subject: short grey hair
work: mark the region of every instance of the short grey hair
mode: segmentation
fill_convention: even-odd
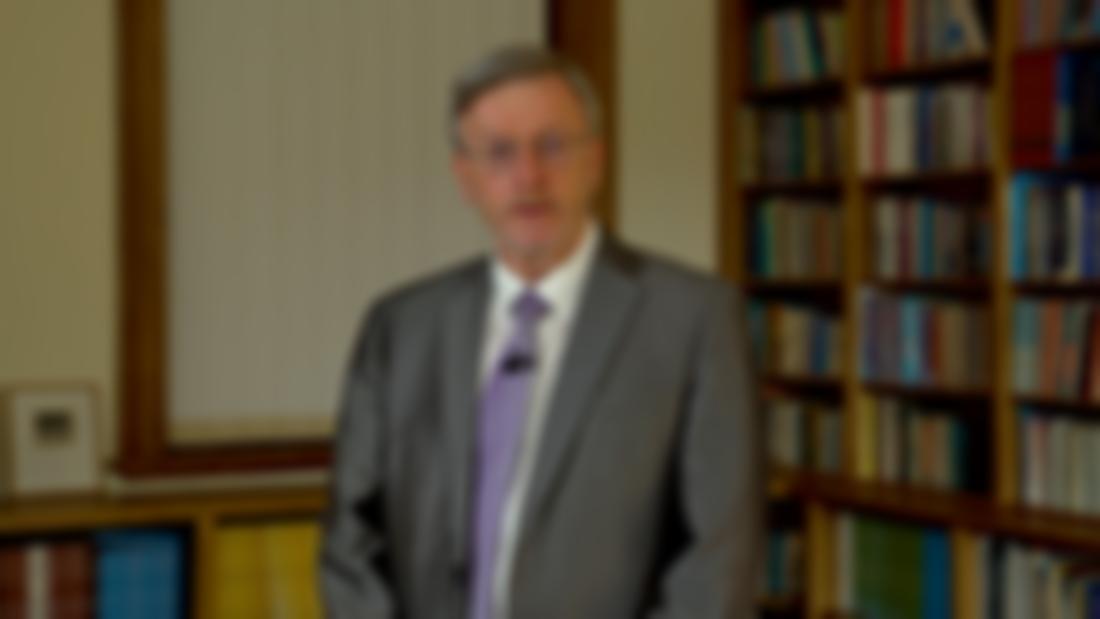
[[[461,119],[477,99],[496,87],[511,81],[542,76],[557,76],[563,79],[581,102],[590,130],[597,134],[602,133],[602,111],[599,97],[591,82],[578,65],[563,56],[541,46],[521,44],[498,48],[466,68],[453,83],[448,127],[452,146],[456,151],[463,148],[460,126]]]

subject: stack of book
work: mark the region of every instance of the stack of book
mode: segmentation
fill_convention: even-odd
[[[804,567],[803,555],[804,551],[803,536],[799,530],[775,530],[768,534],[766,568],[762,590],[763,595],[775,598],[797,595],[803,591],[803,581],[802,574]]]
[[[872,66],[878,69],[892,69],[953,59],[982,57],[988,53],[992,2],[988,0],[875,0],[868,3],[870,12],[869,25]]]
[[[1093,419],[1081,419],[1058,414],[1054,411],[1045,411],[1024,407],[1019,414],[1021,437],[1021,495],[1026,504],[1066,511],[1100,514],[1100,421]]]
[[[842,162],[843,111],[838,105],[826,106],[770,106],[766,108],[742,107],[741,120],[742,175],[747,183],[835,180],[839,179]]]
[[[964,553],[969,556],[962,559],[978,571],[974,579],[979,590],[976,595],[968,596],[972,603],[969,616],[985,619],[1091,619],[1100,615],[1100,562],[1097,557],[1056,551],[1006,540],[997,540],[981,535],[975,544]]]
[[[760,87],[813,81],[841,75],[844,61],[845,36],[843,15],[838,10],[826,10],[814,11],[803,8],[791,8],[767,14],[754,24],[752,33],[751,70],[752,82]]]
[[[1010,192],[1010,267],[1012,277],[1018,280],[1026,279],[1072,281],[1088,278],[1100,279],[1100,183],[1066,182],[1030,174],[1020,174],[1014,178]]]
[[[172,531],[134,529],[130,530],[110,530],[95,534],[98,605],[98,616],[122,619],[143,619],[148,617],[181,618],[187,616],[186,584],[187,580],[185,540],[182,534]]]
[[[70,619],[90,618],[95,616],[96,589],[93,544],[85,538],[72,540],[40,541],[0,545],[0,617],[8,618],[35,617],[56,617]]]
[[[925,528],[843,512],[837,519],[836,597],[840,612],[848,616],[914,619],[952,616],[952,567],[950,545],[947,531],[935,528]]]
[[[984,485],[981,466],[983,450],[977,439],[982,433],[967,417],[956,412],[932,408],[899,399],[885,397],[876,399],[873,434],[875,451],[874,470],[865,472],[873,479],[890,483],[900,483],[949,491],[981,491]]]
[[[862,293],[862,320],[864,327],[861,331],[860,371],[863,380],[921,386],[983,388],[987,385],[989,348],[988,311],[983,306],[968,302],[891,294],[865,288]]]
[[[1021,395],[1053,397],[1072,401],[1087,401],[1100,403],[1100,308],[1088,301],[1068,299],[1038,299],[1024,298],[1017,301],[1014,310],[1014,379],[1016,391]]]
[[[862,173],[873,176],[910,175],[918,172],[972,170],[986,165],[989,161],[990,145],[990,101],[986,87],[975,83],[964,82],[925,87],[899,87],[866,90],[860,93],[858,100],[859,143],[859,165]]]
[[[808,279],[821,279],[838,278],[843,260],[840,239],[840,220],[837,205],[831,202],[774,197],[757,204],[749,243],[751,268],[754,275],[763,278]]]
[[[769,398],[765,403],[770,457],[773,464],[790,469],[810,469],[822,473],[836,473],[840,471],[841,461],[841,439],[842,431],[840,408],[835,405],[785,398]]]
[[[1023,168],[1034,167],[1038,168],[1100,155],[1100,83],[1100,52],[1058,52],[1054,50],[1041,50],[1018,54],[1014,60],[1013,103],[1013,140],[1012,153],[1015,164]]]
[[[884,280],[909,279],[941,279],[979,277],[988,274],[990,250],[989,215],[987,210],[970,205],[924,197],[883,195],[879,197],[873,206],[874,228],[875,275]]]
[[[182,533],[169,530],[137,529],[106,530],[92,535],[52,540],[37,540],[8,543],[0,546],[0,617],[55,617],[71,619],[97,617],[107,617],[120,619],[156,617],[168,619],[187,616],[186,580],[184,542]]]
[[[316,568],[319,544],[319,528],[314,522],[279,522],[266,524],[245,524],[222,527],[218,532],[215,566],[216,571],[215,616],[227,619],[243,617],[292,617],[300,619],[318,618],[322,616],[316,582]]]
[[[782,303],[765,304],[756,300],[751,304],[749,315],[752,326],[752,337],[760,368],[767,372],[797,378],[808,376],[821,376],[834,377],[838,375],[841,367],[841,335],[840,324],[833,314],[811,306]]]
[[[1018,35],[1020,44],[1025,47],[1032,47],[1064,41],[1087,39],[1100,36],[1100,3],[1093,0],[1017,0],[1019,4],[1019,24]]]

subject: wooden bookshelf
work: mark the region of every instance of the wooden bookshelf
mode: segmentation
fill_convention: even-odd
[[[807,399],[827,398],[841,407],[843,419],[843,474],[826,476],[794,471],[775,471],[769,481],[769,497],[785,501],[801,501],[805,506],[806,588],[798,615],[809,618],[840,617],[835,590],[837,543],[832,534],[840,512],[866,512],[896,520],[943,527],[950,533],[953,560],[970,562],[955,569],[952,605],[959,619],[972,619],[977,604],[973,548],[978,535],[998,536],[1049,547],[1100,553],[1100,515],[1071,514],[1023,506],[1020,495],[1020,405],[1054,409],[1078,416],[1100,418],[1100,403],[1015,393],[1013,383],[1013,309],[1020,296],[1100,298],[1100,281],[1013,281],[1008,265],[1009,185],[1016,172],[1031,171],[1093,181],[1100,178],[1100,157],[1088,157],[1027,169],[1015,166],[1011,149],[1013,62],[1017,55],[1032,52],[1016,48],[1017,2],[995,2],[988,34],[990,53],[887,69],[869,61],[868,29],[870,0],[765,3],[741,0],[722,4],[719,102],[721,177],[720,192],[720,261],[724,274],[753,298],[766,302],[795,300],[837,312],[843,330],[843,372],[830,378],[760,375],[763,392]],[[858,95],[866,90],[954,83],[971,82],[988,88],[991,144],[988,159],[979,165],[901,175],[863,175],[858,168]],[[988,320],[988,383],[980,387],[925,386],[861,380],[859,347],[867,321],[861,314],[861,291],[868,289],[894,294],[955,300],[980,307]],[[981,451],[989,456],[977,469],[989,473],[981,493],[936,491],[873,481],[863,474],[868,439],[860,422],[868,401],[884,395],[928,406],[941,406],[981,428]],[[988,273],[964,277],[887,279],[874,275],[874,208],[879,195],[926,195],[960,202],[958,207],[982,210],[988,222]],[[740,176],[745,164],[740,109],[838,104],[845,110],[842,172],[836,179],[747,183]],[[834,280],[770,280],[753,275],[747,250],[755,204],[774,195],[836,201],[841,221],[842,273]],[[847,55],[842,76],[818,82],[759,88],[748,83],[751,23],[766,11],[793,6],[841,9],[846,17]],[[1042,50],[1100,52],[1100,38],[1043,46]],[[775,602],[762,599],[761,610],[768,610]]]
[[[114,528],[147,527],[179,529],[188,535],[191,614],[197,619],[213,617],[213,599],[216,588],[214,562],[218,528],[228,525],[245,522],[315,520],[321,516],[328,502],[327,490],[318,486],[294,489],[252,490],[244,492],[218,491],[136,497],[89,496],[72,498],[52,498],[0,501],[0,541],[38,539],[85,533]]]

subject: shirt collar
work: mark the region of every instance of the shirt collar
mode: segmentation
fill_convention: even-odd
[[[565,313],[571,311],[580,295],[581,287],[592,263],[601,233],[599,227],[590,221],[586,224],[580,245],[560,264],[542,277],[531,287],[551,307],[551,313],[558,311]],[[492,274],[494,290],[493,294],[500,307],[507,308],[511,303],[527,286],[523,280],[504,264],[505,263],[496,256],[493,260]]]

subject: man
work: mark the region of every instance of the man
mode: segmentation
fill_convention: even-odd
[[[387,295],[371,309],[353,355],[339,424],[332,496],[322,555],[322,583],[330,618],[487,619],[749,618],[753,610],[762,507],[758,428],[740,298],[722,282],[626,247],[594,224],[590,208],[605,171],[597,99],[576,67],[540,49],[520,47],[498,51],[465,73],[456,83],[452,108],[453,171],[466,196],[483,217],[494,239],[495,253]]]

